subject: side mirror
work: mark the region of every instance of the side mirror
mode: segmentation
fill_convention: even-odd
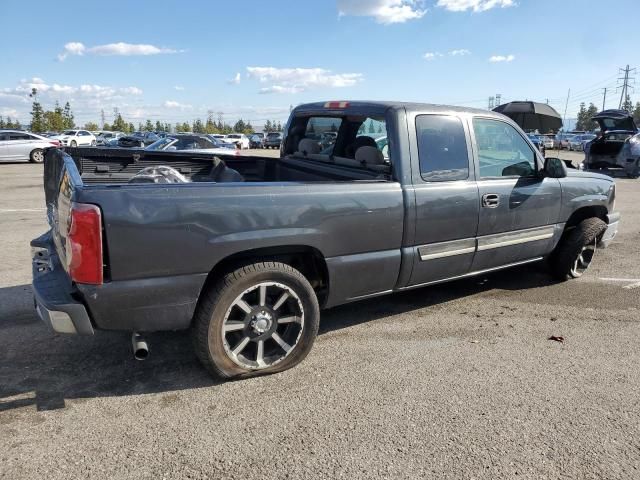
[[[551,178],[563,178],[567,176],[567,172],[566,167],[564,161],[558,158],[554,157],[545,158],[544,171],[544,176]]]

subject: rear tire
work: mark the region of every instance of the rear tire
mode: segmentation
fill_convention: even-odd
[[[30,162],[33,163],[43,163],[44,159],[44,151],[41,149],[34,149],[30,154]]]
[[[262,262],[245,265],[226,274],[213,285],[202,293],[194,317],[192,332],[195,351],[200,361],[211,374],[221,379],[242,378],[280,372],[293,367],[302,361],[312,348],[318,330],[320,313],[316,294],[307,280],[301,273],[290,266],[279,262]]]
[[[566,232],[563,236],[555,250],[550,257],[550,269],[553,276],[560,281],[564,281],[582,276],[591,264],[596,252],[596,246],[608,226],[603,220],[593,217],[584,220],[574,228]]]

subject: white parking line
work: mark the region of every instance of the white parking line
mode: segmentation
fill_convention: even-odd
[[[0,213],[6,213],[25,212],[42,212],[47,210],[44,208],[38,208],[36,209],[0,209]]]
[[[635,283],[636,282],[640,282],[640,279],[619,278],[618,278],[599,278],[600,281],[611,282],[631,282]]]
[[[613,278],[599,278],[598,280],[605,282],[620,283],[627,283],[627,285],[622,286],[622,288],[632,290],[630,289],[640,288],[640,279]]]

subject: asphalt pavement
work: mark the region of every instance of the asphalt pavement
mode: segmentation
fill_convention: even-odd
[[[187,332],[149,335],[151,354],[146,362],[136,362],[131,354],[128,334],[100,332],[92,338],[54,335],[35,316],[30,285],[29,241],[46,230],[41,166],[28,164],[0,164],[0,446],[0,478],[9,480],[99,478],[120,479],[401,478],[460,479],[640,479],[640,210],[640,181],[619,178],[617,208],[623,214],[620,234],[608,249],[599,251],[592,267],[581,280],[554,283],[540,264],[339,307],[322,313],[321,333],[310,355],[299,367],[273,376],[223,383],[216,383],[196,361]],[[550,336],[563,337],[563,342],[549,340]]]

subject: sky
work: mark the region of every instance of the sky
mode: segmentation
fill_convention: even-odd
[[[49,1],[3,2],[0,14],[4,44],[0,74],[0,115],[16,117],[23,123],[30,122],[31,88],[36,87],[45,110],[52,108],[55,101],[71,103],[78,125],[90,121],[98,123],[103,109],[108,123],[113,120],[113,108],[118,108],[126,121],[183,122],[221,112],[228,123],[242,118],[260,126],[266,119],[286,120],[290,107],[307,102],[331,100],[398,100],[488,108],[489,97],[500,93],[503,102],[515,100],[547,101],[563,115],[570,88],[567,117],[575,117],[581,101],[602,107],[604,87],[608,88],[606,108],[618,108],[620,92],[616,90],[621,66],[640,67],[638,49],[628,34],[618,29],[622,18],[640,18],[640,0],[617,0],[615,8],[585,0],[378,0],[165,1],[53,2]],[[640,88],[631,95],[634,102],[640,101]]]

